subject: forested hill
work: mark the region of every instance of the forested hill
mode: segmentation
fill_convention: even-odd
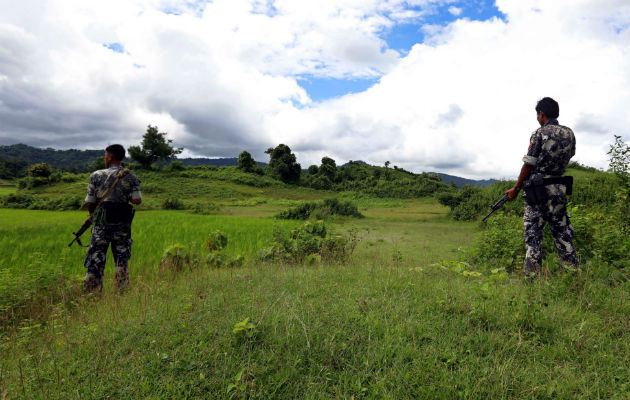
[[[25,162],[27,165],[44,162],[53,167],[61,169],[76,169],[80,170],[86,168],[98,158],[103,156],[105,150],[78,150],[74,149],[64,150],[58,150],[50,148],[43,149],[23,144],[16,144],[14,145],[0,145],[0,158]],[[231,158],[178,158],[186,166],[213,165],[218,167],[223,166],[233,166],[237,165],[237,157]],[[264,166],[267,164],[258,162],[257,165]],[[124,161],[131,161],[127,159]]]
[[[88,170],[90,165],[99,157],[103,156],[104,150],[79,150],[75,149],[63,150],[57,150],[50,148],[43,149],[23,144],[17,144],[13,145],[0,145],[0,159],[20,161],[19,165],[15,166],[10,164],[16,168],[22,169],[26,165],[44,162],[53,167],[61,169],[79,171]],[[177,158],[186,166],[192,166],[213,165],[218,167],[227,166],[236,166],[238,158],[234,157],[229,158]],[[485,187],[496,181],[492,179],[486,180],[474,180],[441,173],[435,173],[447,184],[453,183],[459,188],[468,185],[481,187]],[[352,164],[357,165],[363,165],[367,167],[374,167],[362,161],[353,161]],[[268,165],[263,162],[256,162],[256,164],[262,167]],[[342,167],[347,167],[351,163],[345,163]]]
[[[64,150],[57,150],[50,148],[43,149],[30,146],[23,144],[17,144],[13,145],[6,145],[0,146],[0,158],[19,160],[26,162],[27,164],[31,164],[44,162],[53,167],[67,169],[85,167],[104,154],[104,150],[78,150],[74,149]]]

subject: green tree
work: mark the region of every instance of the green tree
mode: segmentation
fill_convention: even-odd
[[[23,175],[23,173],[28,164],[25,161],[21,160],[5,159],[0,157],[0,179],[11,179],[16,178]]]
[[[319,174],[327,177],[330,182],[335,180],[337,170],[336,166],[336,162],[332,158],[326,157],[321,158],[321,165],[319,169]]]
[[[104,159],[104,156],[99,156],[91,163],[90,164],[88,168],[92,171],[100,170],[101,169],[105,169],[106,167]]]
[[[312,165],[308,167],[308,174],[311,175],[316,175],[318,173],[318,169],[319,170],[317,165]]]
[[[296,157],[288,146],[280,143],[276,148],[271,147],[266,150],[265,153],[270,155],[270,161],[268,167],[267,167],[271,174],[279,178],[286,183],[295,183],[299,182],[301,171],[301,165],[296,162]]]
[[[246,151],[243,151],[239,154],[237,164],[237,168],[245,172],[254,172],[257,166],[253,158],[250,153]]]
[[[48,179],[52,173],[52,168],[48,164],[44,163],[36,163],[38,164],[33,164],[28,167],[28,175],[35,178],[43,178]]]
[[[625,180],[630,176],[630,147],[623,141],[621,136],[615,135],[615,142],[612,146],[611,144],[608,153],[610,156],[609,169],[618,176]]]
[[[172,139],[166,139],[167,133],[163,132],[158,132],[158,126],[154,126],[148,125],[146,133],[143,135],[143,139],[140,146],[131,146],[128,150],[130,157],[137,162],[144,168],[150,168],[152,164],[158,161],[166,162],[175,159],[177,155],[183,151],[183,148],[175,148],[171,146]]]
[[[611,145],[608,154],[610,155],[609,170],[617,176],[619,183],[616,190],[616,197],[615,201],[619,219],[622,223],[622,228],[626,235],[630,229],[630,147],[622,140],[621,136],[615,135],[615,143]]]

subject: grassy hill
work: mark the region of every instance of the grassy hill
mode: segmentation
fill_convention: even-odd
[[[612,174],[579,168],[570,172],[577,178],[572,212],[583,269],[579,275],[560,275],[548,237],[542,275],[534,284],[522,281],[522,225],[519,202],[513,202],[484,225],[474,221],[511,182],[499,182],[486,188],[454,189],[429,175],[419,176],[397,169],[375,167],[352,165],[329,191],[282,183],[268,176],[243,173],[232,167],[153,171],[136,170],[143,184],[144,202],[134,220],[130,291],[120,295],[112,290],[113,270],[111,255],[106,268],[105,289],[99,296],[81,294],[84,248],[66,246],[87,214],[83,212],[0,208],[0,398],[406,398],[625,398],[630,390],[627,380],[630,357],[630,281],[624,221],[618,212],[618,182]],[[364,218],[330,216],[322,223],[274,219],[279,211],[303,202],[335,197],[356,203]],[[11,198],[37,205],[60,204],[65,198],[83,199],[88,175],[62,174],[54,183],[17,191]],[[377,196],[381,191],[370,192],[366,183],[379,180],[383,188],[401,183],[396,198]],[[207,246],[219,230],[227,239],[227,247],[217,251]],[[164,209],[176,199],[182,210]],[[427,197],[413,196],[431,187]],[[303,257],[285,257],[288,250]]]

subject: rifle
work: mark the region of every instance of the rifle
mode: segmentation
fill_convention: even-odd
[[[500,209],[509,199],[507,194],[504,194],[495,204],[491,205],[491,210],[482,220],[482,222],[486,222],[484,221],[489,217],[496,211]]]
[[[83,245],[80,239],[80,237],[92,224],[92,215],[90,215],[90,216],[84,223],[77,232],[73,232],[73,235],[75,235],[75,238],[69,243],[68,247],[69,247],[76,241],[80,247],[89,247]]]
[[[70,247],[75,241],[82,247],[89,247],[82,245],[80,240],[80,236],[92,225],[93,221],[94,212],[92,212],[84,223],[77,232],[72,232],[75,237],[69,244],[68,247]],[[121,169],[118,173],[115,180],[105,193],[97,206],[96,204],[95,210],[102,206],[105,200],[109,195],[112,191],[121,178],[128,173],[129,173],[129,169]]]

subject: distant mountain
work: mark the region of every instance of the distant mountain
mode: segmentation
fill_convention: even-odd
[[[495,179],[479,180],[474,180],[455,176],[441,173],[436,173],[445,183],[450,184],[454,182],[457,187],[461,188],[465,185],[475,186],[482,187],[486,187],[492,184],[497,181]]]
[[[104,155],[104,150],[78,150],[74,149],[64,150],[57,150],[50,148],[43,149],[23,144],[16,144],[14,145],[0,145],[0,158],[23,161],[30,165],[31,164],[44,162],[53,167],[61,169],[81,169],[85,168],[97,158]],[[214,165],[218,167],[223,166],[233,166],[237,165],[237,158],[178,158],[187,166]],[[257,162],[258,165],[263,166],[268,165],[261,162]],[[124,161],[131,161],[128,158]]]
[[[79,168],[86,167],[98,157],[103,156],[104,150],[78,150],[74,149],[66,150],[57,150],[50,148],[43,149],[30,146],[23,144],[7,145],[0,146],[0,157],[8,159],[21,160],[29,164],[39,163],[44,162],[56,168],[64,169]]]

